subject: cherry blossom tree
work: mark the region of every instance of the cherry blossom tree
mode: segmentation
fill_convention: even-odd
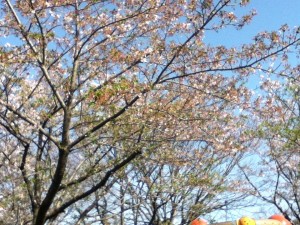
[[[255,151],[259,159],[256,169],[243,166],[243,173],[250,186],[251,192],[257,197],[267,203],[274,206],[275,209],[291,221],[298,223],[300,222],[299,212],[300,210],[300,153],[299,149],[300,139],[299,114],[300,110],[299,93],[299,87],[300,81],[298,65],[292,66],[285,63],[281,66],[282,62],[277,66],[271,66],[276,69],[269,70],[263,78],[261,83],[262,89],[262,93],[268,93],[264,100],[260,96],[255,102],[255,109],[254,111],[257,116],[258,123],[256,129],[252,134],[255,138],[259,139],[261,143]],[[297,51],[293,50],[296,55],[298,55]]]
[[[107,217],[111,218],[112,224],[188,224],[194,219],[199,216],[203,216],[218,209],[226,211],[233,203],[241,202],[245,198],[245,194],[232,193],[236,184],[229,175],[242,155],[242,153],[223,152],[223,154],[216,152],[209,146],[197,143],[176,143],[169,152],[167,149],[156,149],[155,154],[140,160],[136,163],[132,164],[116,178],[116,182],[107,193],[105,198],[114,204],[102,205],[101,208],[107,212]],[[196,155],[201,154],[201,157]]]
[[[74,224],[71,212],[79,212],[78,222],[85,217],[90,219],[90,224],[105,220],[105,212],[98,212],[99,217],[89,217],[89,207],[98,209],[100,205],[111,204],[105,198],[105,192],[119,179],[117,175],[130,165],[155,154],[169,154],[175,142],[194,141],[206,143],[213,152],[235,152],[244,150],[248,139],[243,133],[243,118],[237,112],[248,107],[251,93],[244,85],[248,76],[258,69],[263,69],[268,60],[287,56],[290,46],[296,46],[299,40],[298,31],[285,28],[285,35],[275,32],[264,32],[257,35],[251,43],[233,47],[210,45],[205,39],[205,34],[230,27],[240,29],[252,20],[254,12],[239,17],[234,14],[235,8],[247,6],[248,1],[223,0],[179,1],[147,1],[47,0],[2,0],[0,8],[0,28],[2,44],[0,48],[1,92],[0,98],[1,152],[1,210],[0,217],[3,224]],[[196,156],[201,158],[201,150]]]

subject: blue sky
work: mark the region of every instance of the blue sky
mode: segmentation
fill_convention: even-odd
[[[300,0],[252,0],[250,6],[256,9],[258,13],[257,17],[254,20],[250,27],[254,30],[271,29],[276,29],[281,25],[285,23],[289,24],[291,26],[300,26],[300,18],[299,14],[300,6]]]
[[[252,41],[252,39],[258,32],[266,30],[275,30],[279,28],[282,24],[287,24],[291,27],[300,26],[300,0],[251,0],[249,5],[247,7],[239,8],[236,13],[240,15],[252,9],[256,9],[257,13],[252,22],[241,30],[237,31],[234,29],[225,29],[224,31],[217,33],[206,34],[206,37],[209,39],[208,42],[213,41],[213,43],[219,45],[223,44],[228,45],[235,45],[242,43],[248,43]]]

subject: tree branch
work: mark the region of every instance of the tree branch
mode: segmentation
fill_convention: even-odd
[[[64,149],[60,149],[59,152],[59,157],[54,176],[50,186],[47,192],[46,196],[43,201],[39,208],[38,213],[33,224],[36,225],[40,225],[45,223],[46,219],[46,215],[58,191],[64,175],[67,163],[68,156],[69,152]]]
[[[44,130],[41,126],[36,123],[31,119],[27,117],[20,112],[19,112],[13,108],[10,104],[3,102],[5,101],[0,100],[0,104],[6,107],[7,109],[20,118],[24,121],[31,125],[35,127],[40,131],[48,138],[57,146],[59,147],[59,141],[54,137]]]
[[[107,171],[105,175],[101,181],[93,187],[91,188],[87,191],[75,197],[68,201],[52,212],[47,216],[47,220],[55,218],[59,214],[63,212],[64,212],[64,210],[73,204],[87,197],[102,187],[104,187],[109,178],[115,173],[119,170],[123,168],[125,166],[130,162],[143,153],[141,152],[143,151],[139,150],[135,152],[134,152],[124,160],[120,163],[115,165],[111,170]]]
[[[43,60],[41,60],[38,56],[38,52],[28,37],[28,33],[25,31],[23,26],[14,9],[10,1],[11,0],[5,0],[8,6],[16,21],[19,26],[21,33],[24,38],[36,57],[36,59],[49,85],[55,96],[58,100],[63,108],[65,108],[66,107],[64,101],[63,101],[61,96],[60,96],[51,80],[47,69],[44,64]]]
[[[111,121],[117,118],[121,115],[136,102],[139,98],[139,96],[137,96],[134,98],[129,102],[118,112],[101,122],[97,125],[92,128],[84,134],[80,136],[69,145],[68,148],[71,149],[76,145],[85,139],[98,130],[102,127],[104,126]]]

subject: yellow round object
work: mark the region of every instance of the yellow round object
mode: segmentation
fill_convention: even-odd
[[[238,220],[238,225],[256,225],[256,224],[255,220],[249,217],[243,217]]]

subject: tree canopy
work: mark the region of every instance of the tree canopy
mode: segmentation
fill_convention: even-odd
[[[238,17],[234,12],[240,7],[246,7],[249,1],[225,0],[150,1],[133,0],[127,1],[101,0],[38,0],[3,0],[0,9],[0,37],[8,43],[0,45],[0,124],[1,146],[0,219],[2,224],[110,224],[175,223],[186,224],[199,214],[224,207],[224,201],[219,194],[233,189],[229,175],[239,159],[252,143],[253,132],[249,132],[249,110],[255,97],[246,84],[249,77],[263,71],[269,71],[271,63],[281,61],[288,68],[288,57],[291,49],[296,49],[299,42],[299,30],[285,26],[276,31],[258,33],[251,42],[231,47],[214,45],[205,40],[205,34],[229,28],[240,30],[256,15],[253,11]],[[233,199],[238,199],[243,195],[236,195]]]

